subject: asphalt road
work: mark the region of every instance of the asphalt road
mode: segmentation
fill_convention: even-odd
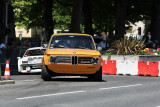
[[[123,76],[103,75],[103,82],[95,82],[87,79],[83,77],[63,77],[54,78],[52,81],[46,82],[40,79],[40,75],[15,75],[11,76],[17,83],[13,85],[0,85],[0,107],[160,107],[160,77],[127,76]]]

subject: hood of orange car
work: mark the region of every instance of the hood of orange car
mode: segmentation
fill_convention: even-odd
[[[72,54],[79,55],[100,55],[99,51],[94,50],[82,49],[47,49],[46,54],[50,54],[59,55],[74,55]]]

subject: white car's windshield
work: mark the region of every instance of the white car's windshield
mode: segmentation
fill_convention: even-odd
[[[56,35],[52,37],[51,43],[50,45],[50,49],[57,48],[70,48],[74,49],[72,48],[81,49],[86,49],[95,50],[94,44],[92,38],[90,36],[76,35]]]
[[[24,56],[31,56],[44,55],[44,52],[47,50],[45,49],[37,49],[33,50],[27,50]]]

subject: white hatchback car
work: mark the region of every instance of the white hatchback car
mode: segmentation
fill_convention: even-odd
[[[46,50],[45,48],[41,47],[33,47],[35,48],[31,48],[27,49],[22,58],[21,57],[17,57],[18,61],[18,72],[23,73],[28,73],[37,72],[41,72],[42,70],[42,59],[44,55],[44,53]]]

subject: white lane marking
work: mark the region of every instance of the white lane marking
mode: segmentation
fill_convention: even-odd
[[[135,85],[131,85],[121,86],[113,87],[103,88],[98,89],[100,90],[106,90],[113,89],[122,88],[133,87],[143,85],[141,84],[136,84]]]
[[[70,94],[83,93],[87,91],[75,91],[73,92],[67,92],[61,93],[49,94],[45,95],[33,96],[28,97],[16,98],[18,100],[29,99],[36,98],[45,97],[54,96],[63,95]]]

